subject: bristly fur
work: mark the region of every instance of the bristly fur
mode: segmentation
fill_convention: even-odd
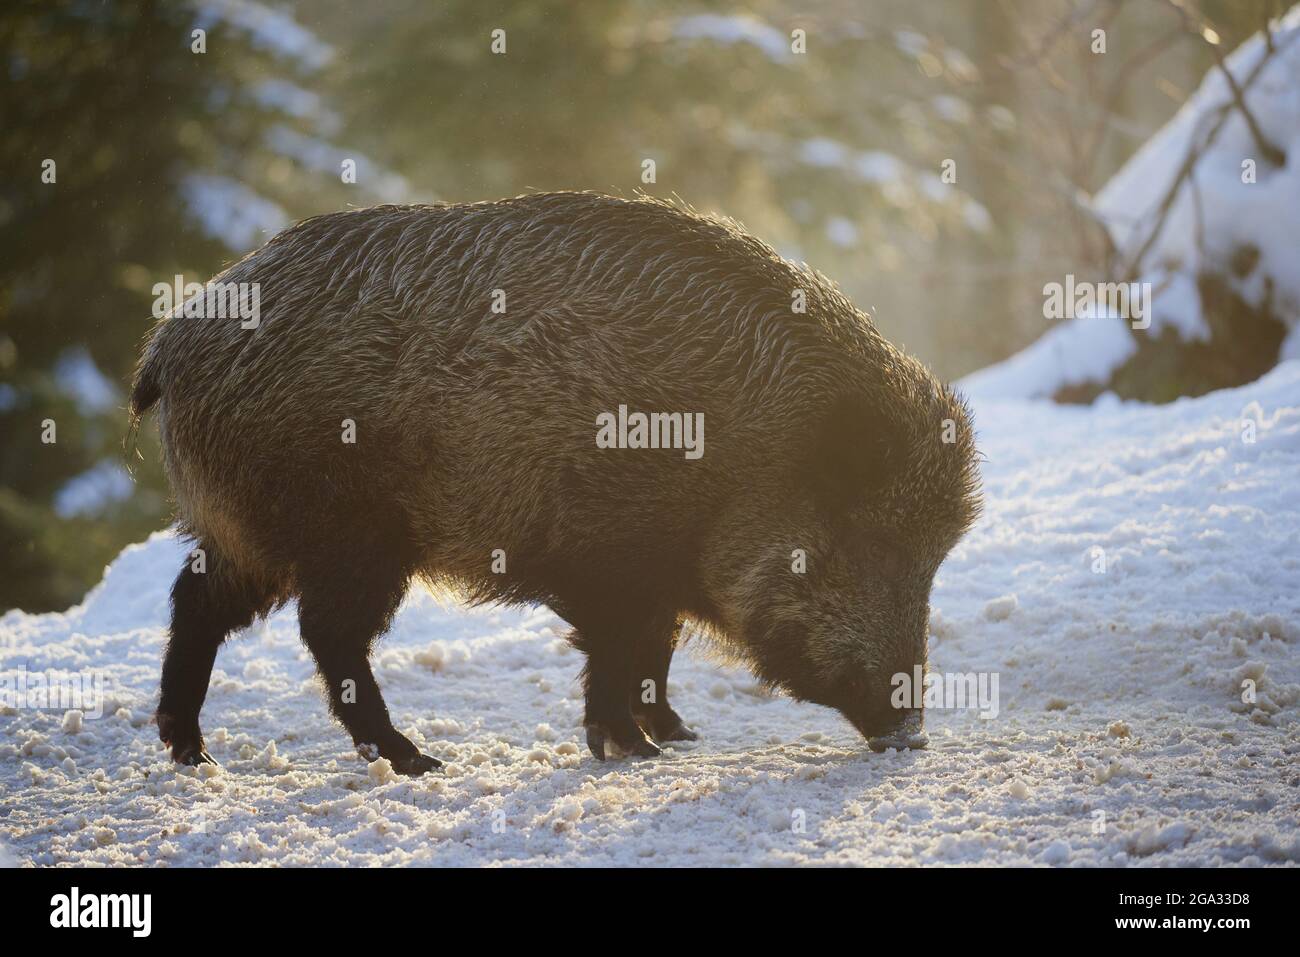
[[[363,627],[379,627],[412,576],[455,586],[471,601],[546,602],[575,626],[574,642],[589,654],[588,711],[593,723],[621,723],[598,684],[663,671],[683,618],[695,621],[753,664],[762,679],[800,696],[850,709],[840,678],[850,672],[875,689],[877,671],[911,659],[935,567],[978,513],[978,472],[969,414],[961,400],[888,342],[828,279],[783,259],[736,225],[647,198],[623,200],[587,193],[549,193],[471,205],[385,206],[315,217],[286,230],[216,279],[261,284],[261,324],[249,331],[234,320],[172,318],[159,323],[147,342],[131,395],[132,423],[155,407],[180,520],[252,605],[320,591],[329,583],[374,595]],[[596,416],[620,406],[704,414],[706,454],[690,462],[677,450],[601,450],[594,444]],[[862,594],[858,578],[899,578],[904,601]],[[802,547],[810,557],[809,575],[791,575],[789,555]],[[344,419],[355,422],[356,444],[340,441]],[[492,570],[492,550],[504,550],[507,572]],[[506,313],[492,312],[494,290],[505,291]],[[791,310],[794,290],[805,292],[806,312]],[[956,442],[942,441],[945,420],[955,425]],[[613,660],[620,642],[629,673]]]

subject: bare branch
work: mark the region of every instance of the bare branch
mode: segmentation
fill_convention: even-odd
[[[1217,110],[1213,125],[1200,143],[1193,135],[1188,151],[1178,172],[1167,189],[1158,207],[1154,225],[1142,245],[1132,257],[1122,275],[1125,282],[1138,278],[1143,260],[1163,230],[1167,217],[1184,182],[1192,172],[1204,151],[1215,142],[1231,111],[1233,104],[1223,104]],[[1242,86],[1243,93],[1253,85],[1267,64],[1283,46],[1274,44],[1272,53],[1266,53],[1250,72]],[[1292,42],[1300,30],[1288,34],[1287,43]]]
[[[1166,0],[1182,17],[1195,34],[1199,36],[1211,50],[1218,68],[1225,78],[1233,97],[1236,106],[1243,116],[1263,156],[1271,165],[1281,166],[1286,164],[1286,154],[1265,136],[1252,112],[1246,104],[1243,90],[1226,64],[1218,39],[1218,35],[1209,21],[1200,14],[1188,9],[1183,0]],[[1266,51],[1264,62],[1274,54],[1271,30],[1265,27]]]
[[[1123,64],[1113,80],[1104,105],[1099,114],[1091,141],[1085,173],[1094,170],[1105,139],[1105,134],[1116,105],[1126,91],[1132,73],[1145,66],[1166,47],[1184,33],[1177,28],[1162,35],[1132,56]]]
[[[1010,60],[1007,65],[1009,69],[1014,70],[1030,67],[1041,69],[1047,64],[1049,55],[1055,46],[1068,31],[1079,23],[1090,17],[1100,4],[1101,0],[1094,0],[1083,6],[1075,9],[1070,16],[1062,19],[1047,36],[1041,39],[1036,49],[1026,56]],[[1116,0],[1108,0],[1110,4],[1115,4]]]

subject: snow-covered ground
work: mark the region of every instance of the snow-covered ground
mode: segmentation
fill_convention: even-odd
[[[290,608],[223,647],[203,716],[207,739],[221,769],[173,767],[151,722],[170,582],[181,561],[182,545],[165,533],[124,551],[83,605],[61,614],[0,617],[0,672],[63,670],[106,681],[103,717],[26,707],[0,709],[0,859],[23,864],[848,864],[1255,865],[1300,863],[1300,660],[1300,362],[1288,362],[1250,386],[1158,408],[1103,399],[1090,408],[987,399],[977,405],[987,497],[987,514],[941,569],[933,600],[932,670],[998,674],[998,717],[931,710],[929,750],[873,754],[835,712],[760,694],[750,676],[689,651],[679,654],[670,684],[674,703],[702,737],[646,762],[598,764],[582,744],[578,655],[560,638],[561,624],[547,612],[442,609],[425,593],[412,594],[374,660],[398,727],[449,766],[414,781],[362,763],[327,714]]]

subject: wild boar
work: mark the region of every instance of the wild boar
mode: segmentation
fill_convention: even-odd
[[[198,721],[217,650],[227,635],[292,598],[335,714],[363,757],[413,775],[440,766],[394,728],[367,659],[414,578],[452,587],[469,602],[545,603],[572,626],[570,641],[584,653],[585,726],[594,756],[659,754],[657,743],[696,738],[667,700],[668,665],[685,630],[705,633],[773,689],[838,710],[864,735],[888,742],[919,728],[919,715],[890,707],[891,676],[926,662],[929,595],[937,567],[972,522],[979,506],[976,456],[968,410],[956,395],[887,341],[828,279],[786,260],[735,224],[655,200],[561,192],[464,205],[388,206],[317,216],[286,230],[217,277],[218,283],[255,284],[261,314],[252,321],[176,314],[157,323],[145,347],[130,397],[133,423],[155,408],[180,527],[203,553],[202,572],[188,561],[175,581],[157,714],[158,734],[181,763],[210,762]]]

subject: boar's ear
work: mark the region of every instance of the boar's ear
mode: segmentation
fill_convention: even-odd
[[[819,503],[830,509],[842,509],[866,498],[872,490],[885,486],[902,466],[902,446],[898,433],[898,423],[892,422],[878,405],[861,396],[845,396],[834,402],[814,432],[812,453],[810,457],[811,484]]]

